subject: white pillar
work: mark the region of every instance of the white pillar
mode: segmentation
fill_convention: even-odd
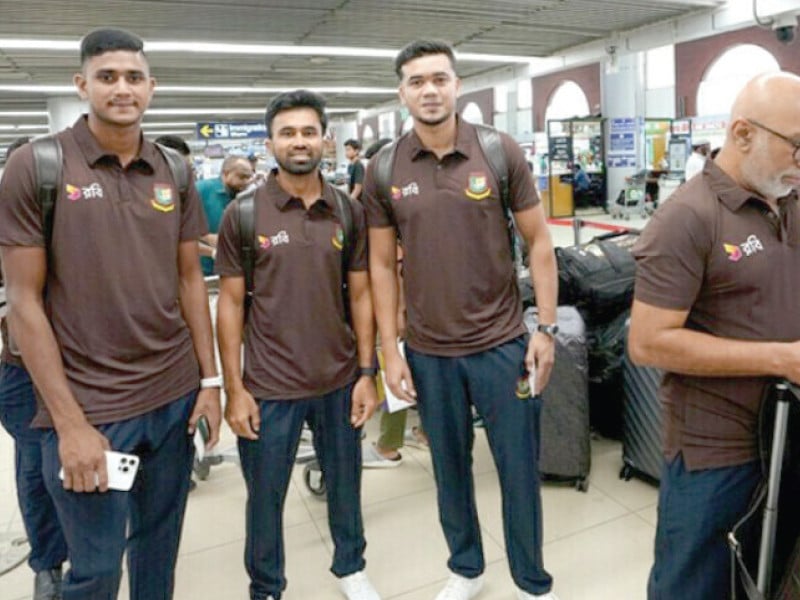
[[[625,178],[642,168],[643,142],[643,118],[645,114],[645,87],[643,62],[639,53],[616,55],[614,68],[609,67],[610,59],[606,59],[601,79],[602,103],[602,116],[607,117],[605,146],[607,182],[607,197],[609,202],[615,201],[619,193],[626,185]],[[636,118],[635,149],[637,164],[633,166],[619,167],[612,166],[609,156],[614,153],[609,135],[612,131],[612,119]]]
[[[76,97],[51,97],[47,99],[47,107],[50,132],[55,133],[73,125],[79,116],[88,110],[87,103]]]

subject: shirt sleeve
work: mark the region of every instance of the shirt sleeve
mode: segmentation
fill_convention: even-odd
[[[367,236],[367,227],[365,210],[358,201],[351,202],[352,209],[354,242],[349,260],[348,271],[366,271],[368,267]]]
[[[366,222],[368,227],[373,228],[379,228],[394,226],[394,220],[392,215],[391,198],[381,198],[374,175],[375,163],[378,155],[376,154],[367,166],[364,184],[360,200],[363,204],[366,212]]]
[[[673,310],[689,310],[695,302],[702,284],[711,244],[709,227],[691,206],[677,201],[672,201],[659,208],[650,220],[633,249],[633,254],[637,262],[637,267],[634,296],[636,300],[661,308]]]
[[[365,175],[365,168],[360,160],[353,164],[354,170],[353,168],[352,184],[363,184]]]
[[[215,264],[215,273],[221,276],[230,276],[235,277],[244,275],[241,256],[241,243],[238,225],[239,220],[238,211],[238,203],[234,200],[226,208],[223,214],[221,226],[220,226]]]
[[[186,204],[182,206],[180,240],[183,241],[195,240],[208,233],[208,226],[205,214],[196,188],[193,174],[190,174],[189,184],[186,197],[180,200]]]
[[[519,212],[534,207],[540,203],[540,198],[536,189],[533,176],[520,146],[507,134],[501,133],[501,137],[509,172],[510,207],[513,212]]]
[[[25,246],[44,247],[41,206],[37,198],[36,182],[32,146],[28,143],[16,150],[6,163],[0,186],[0,246]]]

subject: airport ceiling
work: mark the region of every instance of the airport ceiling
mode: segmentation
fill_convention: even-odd
[[[680,17],[694,11],[709,10],[722,3],[712,0],[428,0],[141,0],[0,0],[0,114],[9,111],[45,111],[48,95],[72,95],[68,92],[20,91],[17,86],[69,86],[77,64],[77,50],[15,48],[11,40],[30,39],[76,43],[91,28],[113,25],[134,31],[148,42],[191,42],[333,47],[338,46],[392,50],[386,57],[332,56],[312,51],[307,55],[171,51],[148,51],[152,71],[161,86],[269,88],[252,94],[240,89],[223,93],[207,91],[158,91],[150,109],[192,108],[204,112],[190,115],[148,115],[146,121],[198,121],[232,119],[214,110],[234,107],[262,110],[275,90],[302,87],[335,87],[341,89],[324,94],[333,109],[368,109],[396,99],[392,54],[412,39],[430,37],[449,40],[459,53],[476,53],[520,57],[549,57],[572,47],[606,38],[614,33]],[[481,75],[512,64],[500,58],[491,61],[459,60],[460,75],[465,78]],[[0,125],[20,121],[19,117],[0,116]],[[363,87],[379,88],[365,94]],[[46,123],[46,116],[39,116],[37,122]]]

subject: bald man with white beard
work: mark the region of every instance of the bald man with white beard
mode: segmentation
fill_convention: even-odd
[[[800,384],[800,313],[797,309],[797,292],[800,288],[800,212],[796,190],[800,187],[800,76],[782,72],[756,77],[747,84],[734,102],[724,144],[715,161],[707,161],[702,172],[682,186],[655,214],[634,250],[637,274],[628,350],[636,363],[658,367],[666,372],[660,391],[664,418],[664,464],[660,486],[655,558],[648,585],[648,600],[718,600],[731,597],[730,559],[725,535],[744,514],[761,477],[756,445],[757,420],[763,397],[773,378],[785,378]]]

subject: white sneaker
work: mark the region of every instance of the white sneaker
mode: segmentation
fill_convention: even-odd
[[[381,600],[380,596],[371,584],[363,570],[339,579],[340,589],[349,600]]]
[[[362,467],[367,469],[378,468],[394,468],[400,466],[403,461],[402,455],[398,452],[396,458],[388,458],[382,455],[377,449],[374,443],[365,443],[362,443]]]
[[[559,600],[555,593],[552,591],[539,595],[535,595],[518,588],[517,593],[518,600]]]
[[[482,575],[470,579],[452,572],[445,586],[436,597],[436,600],[470,600],[478,595],[483,588],[484,579]]]

